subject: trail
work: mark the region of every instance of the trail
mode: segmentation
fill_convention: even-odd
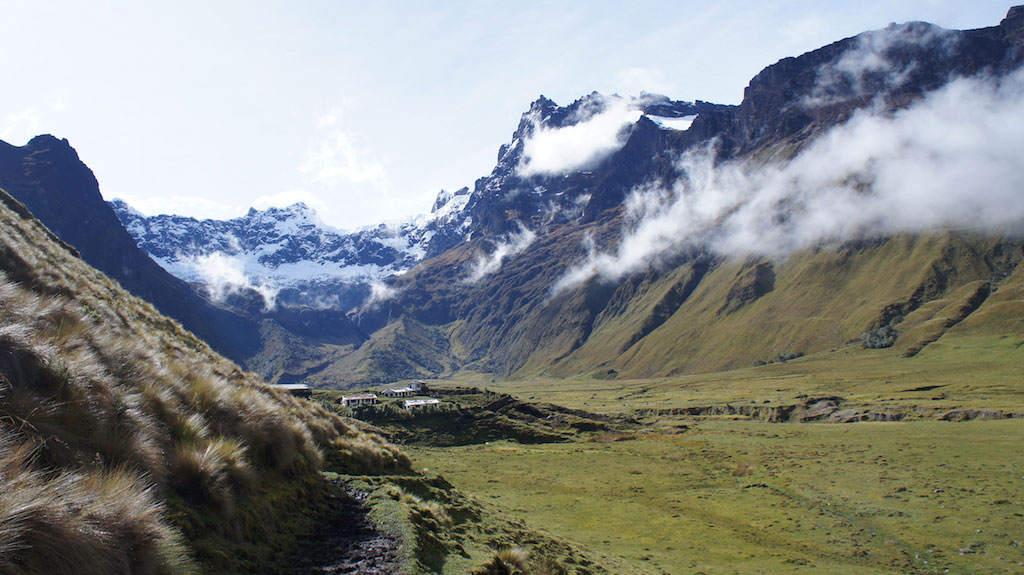
[[[335,575],[347,574],[374,575],[399,575],[401,571],[401,557],[399,551],[399,542],[396,537],[388,533],[377,530],[368,519],[366,501],[367,493],[345,488],[353,501],[345,504],[327,529],[331,532],[313,550],[301,568],[296,568],[292,573]]]

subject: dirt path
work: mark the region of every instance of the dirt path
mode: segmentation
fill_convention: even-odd
[[[346,490],[354,501],[345,505],[332,523],[324,528],[330,532],[310,555],[302,568],[297,568],[293,573],[334,575],[349,574],[372,575],[398,575],[401,571],[401,559],[398,551],[399,541],[392,535],[376,530],[367,517],[366,492]]]

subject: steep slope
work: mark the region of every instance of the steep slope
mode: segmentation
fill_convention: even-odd
[[[318,471],[325,456],[337,470],[359,473],[408,472],[408,459],[375,435],[367,434],[320,408],[277,391],[212,351],[205,343],[89,265],[34,218],[24,205],[0,190],[0,571],[16,574],[75,573],[225,573],[278,572],[315,530],[317,518],[335,500]]]
[[[119,281],[125,289],[151,303],[160,311],[176,319],[219,351],[239,361],[255,353],[259,347],[258,330],[253,323],[209,303],[183,281],[166,272],[137,247],[134,240],[122,227],[111,209],[102,199],[96,179],[67,142],[47,135],[34,138],[25,146],[19,148],[0,141],[0,186],[24,204],[58,236],[75,247],[87,262]]]
[[[634,103],[635,116],[623,116],[617,144],[597,158],[544,170],[531,168],[541,140],[615,109],[618,100],[594,94],[562,109],[543,97],[531,106],[491,175],[478,181],[465,210],[474,220],[470,238],[391,283],[395,297],[359,311],[359,326],[370,333],[404,314],[448,330],[447,347],[462,365],[506,375],[653,376],[754,365],[855,343],[866,348],[889,347],[910,357],[969,325],[972,316],[988,318],[986,300],[1018,266],[1022,252],[1020,211],[1013,209],[1013,178],[926,178],[918,156],[955,157],[950,148],[930,148],[922,134],[954,146],[977,140],[973,132],[951,136],[927,123],[954,110],[965,111],[965,122],[1017,125],[1024,10],[1014,7],[999,26],[972,31],[949,31],[925,23],[910,23],[856,36],[769,67],[751,81],[741,106],[678,110],[696,116],[680,130]],[[1013,160],[1013,144],[996,145],[962,169],[992,169],[995,177]],[[908,178],[892,178],[902,170],[936,186],[933,192]]]

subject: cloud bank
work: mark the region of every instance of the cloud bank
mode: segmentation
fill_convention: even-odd
[[[638,120],[643,113],[627,101],[616,98],[604,100],[605,106],[603,110],[576,124],[559,128],[537,126],[532,137],[525,141],[523,154],[516,171],[518,175],[525,177],[536,175],[559,175],[593,166],[620,149],[625,144],[628,134],[624,129]]]
[[[590,244],[589,255],[557,281],[553,291],[571,288],[597,275],[613,281],[656,263],[661,258],[698,245],[725,256],[782,256],[803,248],[863,237],[950,227],[996,233],[1024,233],[1024,71],[999,80],[958,79],[907,109],[888,114],[858,112],[847,122],[822,135],[788,163],[768,165],[753,171],[748,166],[731,163],[717,165],[707,151],[691,152],[680,160],[685,177],[670,189],[650,187],[635,190],[627,202],[627,232],[615,249],[603,251]]]

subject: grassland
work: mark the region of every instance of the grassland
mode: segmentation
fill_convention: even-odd
[[[670,378],[614,381],[589,378],[494,381],[468,373],[449,385],[479,385],[531,402],[546,402],[622,418],[615,430],[576,434],[564,442],[529,445],[510,440],[452,447],[406,446],[416,468],[427,468],[532,528],[565,537],[605,562],[624,561],[621,573],[1021,573],[1024,563],[1024,419],[1006,417],[1024,413],[1024,358],[1018,338],[968,332],[948,334],[915,357],[905,357],[896,349],[866,350],[854,345],[789,361],[746,369]],[[903,421],[850,423],[771,423],[714,407],[759,408],[800,405],[820,397],[838,398],[843,407],[899,414]],[[995,419],[952,422],[939,419],[956,409]]]
[[[461,489],[490,501],[531,526],[564,536],[599,554],[626,559],[635,573],[905,573],[910,572],[1017,573],[1024,562],[1020,446],[1024,422],[1017,420],[958,423],[936,422],[796,425],[732,421],[703,421],[678,434],[640,433],[632,440],[608,442],[592,441],[527,446],[506,442],[443,449],[422,447],[408,448],[417,466],[429,466]]]

